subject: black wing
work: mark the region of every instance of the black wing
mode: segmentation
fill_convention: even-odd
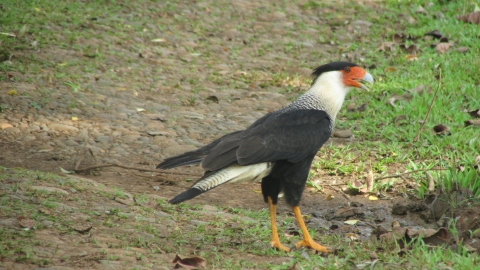
[[[284,112],[276,112],[268,114],[258,120],[248,128],[237,136],[228,139],[221,142],[213,148],[209,154],[202,160],[202,167],[208,171],[215,171],[235,162],[241,165],[245,165],[283,160],[293,163],[298,162],[308,156],[315,154],[331,135],[331,119],[325,111],[303,109]]]
[[[162,163],[158,164],[156,168],[159,169],[168,169],[180,166],[197,164],[201,162],[205,156],[207,156],[215,146],[217,146],[221,142],[235,137],[243,131],[236,131],[225,135],[217,139],[211,143],[196,150],[187,152],[183,154],[165,159]]]

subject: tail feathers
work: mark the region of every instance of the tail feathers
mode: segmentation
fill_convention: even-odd
[[[205,154],[194,151],[192,152],[188,152],[178,156],[172,157],[166,159],[155,168],[160,169],[168,169],[177,167],[181,166],[198,164],[199,163],[203,160]]]
[[[191,199],[203,193],[226,183],[232,183],[246,181],[259,181],[269,174],[272,168],[271,163],[260,163],[258,164],[243,166],[237,164],[233,164],[227,167],[217,171],[208,171],[190,187],[190,188],[169,201],[170,203],[175,204]]]
[[[203,193],[204,191],[201,190],[196,188],[191,188],[187,190],[173,198],[174,199],[169,200],[169,203],[173,204],[177,204],[193,198]]]
[[[198,164],[202,162],[202,161],[212,150],[215,147],[221,142],[228,139],[232,139],[242,133],[241,129],[240,131],[236,131],[225,135],[217,139],[211,143],[196,150],[185,153],[177,156],[171,157],[166,159],[155,168],[160,169],[167,169],[174,168],[180,166]]]

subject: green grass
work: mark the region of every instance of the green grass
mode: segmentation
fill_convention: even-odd
[[[418,5],[426,6],[426,1],[386,1],[382,11],[375,16],[367,16],[374,11],[365,9],[357,19],[369,19],[373,24],[370,34],[365,37],[368,42],[353,42],[344,49],[346,53],[360,50],[365,51],[368,56],[365,61],[366,66],[375,64],[376,68],[370,71],[376,80],[371,92],[353,91],[346,103],[355,102],[356,105],[367,104],[366,110],[359,112],[347,112],[345,107],[337,118],[346,120],[337,121],[337,128],[351,129],[358,140],[349,144],[346,153],[342,146],[331,146],[332,154],[327,152],[326,159],[323,154],[320,166],[332,174],[345,173],[355,176],[369,164],[377,174],[385,174],[390,164],[402,164],[406,169],[410,162],[426,164],[426,167],[455,168],[460,164],[472,164],[473,159],[477,156],[480,145],[478,138],[478,128],[464,126],[464,121],[471,118],[466,112],[480,107],[478,92],[480,61],[477,56],[480,52],[480,46],[477,39],[478,25],[469,24],[458,21],[455,16],[474,11],[473,1],[456,1],[434,2],[428,9],[428,15],[414,13]],[[413,36],[416,40],[404,40],[407,45],[414,44],[419,48],[417,61],[405,60],[406,54],[396,44],[392,52],[377,51],[383,41],[392,41],[393,34],[401,34]],[[437,29],[451,41],[456,41],[455,46],[443,55],[429,46],[439,40],[423,40],[424,34]],[[396,101],[393,108],[388,101],[393,95],[402,95],[420,85],[425,85],[424,89],[430,91],[421,95],[413,93],[411,100]],[[450,127],[451,132],[450,136],[436,136],[431,128],[438,124],[444,124]],[[438,87],[438,93],[429,116],[417,141],[415,139]],[[478,190],[475,184],[480,178],[474,173],[463,176],[462,180],[470,184],[464,184]],[[404,19],[394,20],[399,11],[416,19],[416,25],[411,25]],[[356,169],[352,169],[352,162],[338,162],[351,159],[347,154],[351,149],[364,154],[355,155],[353,162]],[[454,178],[440,172],[438,184],[447,182]],[[463,54],[454,50],[460,47],[468,47],[469,51]],[[434,15],[441,11],[444,19],[436,19]],[[397,121],[395,118],[402,115],[404,120]],[[390,68],[394,68],[395,72],[385,72]],[[437,79],[441,71],[441,80]]]
[[[216,35],[225,27],[221,21],[214,21],[207,25],[187,17],[177,2],[135,1],[128,3],[130,17],[125,15],[124,5],[102,1],[7,1],[2,2],[0,13],[1,32],[13,35],[0,34],[0,80],[9,81],[9,73],[23,75],[13,78],[19,82],[35,83],[39,81],[51,82],[54,86],[40,85],[36,93],[22,93],[39,100],[28,104],[34,110],[43,110],[55,96],[55,86],[66,89],[74,95],[96,92],[88,82],[101,71],[104,77],[113,82],[128,82],[130,91],[148,96],[161,85],[167,95],[188,87],[189,91],[178,96],[178,106],[193,107],[200,103],[204,81],[217,91],[253,87],[253,91],[276,91],[293,100],[309,85],[308,78],[290,74],[279,67],[254,69],[237,64],[244,47],[257,47],[251,54],[254,59],[277,61],[283,58],[271,55],[277,50],[291,57],[290,67],[310,68],[331,60],[343,60],[350,54],[360,53],[362,59],[351,60],[369,68],[376,81],[370,92],[354,90],[344,104],[368,105],[364,111],[348,112],[345,107],[338,115],[337,128],[352,130],[356,140],[340,145],[328,145],[322,149],[310,177],[309,185],[321,192],[323,188],[314,181],[319,179],[318,170],[341,177],[362,178],[369,169],[378,177],[415,170],[447,169],[443,171],[432,171],[436,186],[447,192],[459,189],[470,189],[474,198],[480,194],[479,174],[470,167],[480,150],[479,127],[463,125],[471,117],[464,112],[480,108],[479,90],[480,78],[478,26],[458,21],[455,17],[473,11],[476,1],[416,1],[383,1],[376,10],[370,6],[349,2],[347,13],[331,12],[321,15],[338,31],[345,31],[342,27],[356,20],[366,20],[373,24],[361,41],[341,42],[335,33],[324,30],[324,22],[314,24],[289,13],[289,2],[280,2],[254,10],[261,17],[263,12],[283,11],[300,32],[313,27],[320,32],[312,35],[287,30],[283,36],[295,39],[262,42],[261,34],[248,36],[242,43],[226,43],[219,38],[219,46],[229,50],[230,55],[223,59],[240,73],[224,74],[206,70],[218,63],[217,54],[200,41],[211,34]],[[110,208],[107,213],[92,209],[80,209],[87,217],[87,221],[113,229],[124,226],[156,236],[153,241],[142,238],[130,239],[125,233],[116,236],[123,241],[117,248],[148,247],[153,253],[170,252],[193,252],[207,259],[210,267],[228,269],[249,268],[258,266],[247,259],[247,254],[266,258],[262,268],[287,269],[296,263],[303,269],[337,269],[369,265],[377,257],[376,269],[409,268],[413,269],[451,267],[455,269],[474,269],[480,261],[461,246],[456,250],[439,247],[431,248],[417,241],[401,252],[396,244],[371,241],[352,243],[339,236],[313,232],[315,238],[324,244],[339,247],[338,253],[324,256],[310,255],[307,260],[300,250],[287,254],[267,248],[270,234],[267,212],[231,208],[222,211],[255,219],[257,223],[234,220],[238,227],[231,227],[221,217],[212,217],[203,225],[193,225],[189,222],[203,218],[190,210],[198,210],[202,207],[183,204],[175,206],[158,200],[158,207],[180,225],[167,238],[158,229],[146,220],[154,215],[150,208],[136,205],[135,226],[125,223],[132,217],[118,208]],[[52,212],[59,208],[56,203],[67,200],[65,195],[27,190],[32,181],[42,181],[60,187],[74,188],[79,194],[86,194],[89,188],[52,174],[18,170],[16,176],[27,178],[31,182],[10,184],[5,191],[10,195],[21,191],[38,202],[11,200],[4,193],[0,194],[0,216],[11,218],[22,216],[38,221],[49,220],[56,222],[58,231],[65,234],[76,234],[67,218],[38,211],[39,206]],[[166,46],[162,43],[151,45],[149,41],[159,38],[162,33],[172,33],[180,41],[182,31],[187,31],[198,41],[198,47],[185,49],[191,59],[181,71],[167,64],[157,65],[149,75],[152,81],[143,80],[142,69],[150,68],[138,60],[138,54],[148,51],[157,57]],[[49,260],[36,257],[34,250],[40,243],[35,242],[34,230],[15,230],[0,228],[0,257],[44,266]],[[390,42],[394,34],[410,35],[416,38],[402,42],[407,46],[414,44],[419,48],[416,61],[409,61],[399,45],[393,46],[393,51],[384,52],[377,50],[383,42]],[[424,34],[437,29],[456,45],[443,55],[429,46],[437,40],[423,40]],[[322,8],[332,8],[330,3],[319,1],[304,1],[296,3],[304,13],[316,17]],[[400,191],[423,197],[429,185],[423,171],[406,176],[420,185],[417,190]],[[125,191],[118,188],[113,190],[95,190],[90,193],[97,199],[125,198]],[[411,99],[396,101],[392,107],[388,101],[393,95],[403,95],[419,85],[426,85],[423,95],[413,93]],[[72,51],[79,57],[53,59],[42,54],[51,48]],[[396,183],[388,180],[374,183],[374,192],[391,192]],[[340,47],[307,49],[300,44],[305,40],[319,41],[317,45],[336,43]],[[439,123],[448,125],[452,133],[448,136],[436,136],[431,129]],[[289,216],[279,216],[279,231],[286,231],[295,221]],[[418,141],[414,141],[437,89],[437,96]],[[113,58],[130,68],[121,75],[110,67]],[[176,28],[155,19],[165,15],[183,28]],[[183,74],[183,81],[166,80],[161,76],[171,73]],[[242,32],[254,18],[243,18],[244,24],[228,26]],[[10,171],[0,166],[0,180],[5,183]],[[212,8],[211,17],[222,17],[227,10]],[[268,262],[277,257],[290,257],[284,265]],[[152,201],[144,194],[134,195],[137,203]],[[293,244],[299,237],[288,239],[281,233],[282,243]],[[0,113],[14,109],[0,102]],[[420,5],[427,9],[427,15],[414,12]],[[71,99],[67,106],[74,108],[82,105]],[[152,254],[132,253],[139,260]],[[242,15],[233,12],[228,17],[234,21]],[[470,48],[466,53],[456,52],[459,47]],[[108,254],[107,259],[117,260],[117,255]],[[457,171],[459,165],[466,166],[466,171]],[[223,6],[223,1],[213,1],[214,5]],[[415,24],[409,25],[409,16],[415,20]],[[145,42],[132,42],[133,37]],[[452,204],[463,204],[452,199]],[[440,11],[444,18],[437,18]]]

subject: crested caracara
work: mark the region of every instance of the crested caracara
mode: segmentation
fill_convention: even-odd
[[[313,81],[309,90],[288,106],[267,114],[259,119],[246,129],[228,134],[197,150],[185,153],[178,156],[168,158],[158,165],[157,169],[168,169],[184,165],[200,164],[205,171],[204,175],[200,178],[187,190],[173,198],[168,202],[175,204],[191,199],[222,184],[244,181],[261,181],[262,192],[264,199],[269,205],[272,233],[271,247],[286,251],[291,250],[280,243],[276,225],[276,207],[279,193],[283,192],[286,201],[292,208],[303,234],[303,240],[299,241],[295,247],[309,247],[321,252],[329,252],[327,248],[313,241],[305,225],[299,208],[299,204],[309,173],[314,156],[331,135],[335,118],[343,103],[346,95],[352,88],[360,88],[367,89],[364,82],[373,83],[373,77],[363,69],[355,64],[346,62],[334,62],[317,67],[312,73]]]

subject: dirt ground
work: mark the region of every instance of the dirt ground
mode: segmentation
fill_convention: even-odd
[[[292,92],[286,92],[285,87],[293,83],[283,81],[264,87],[261,82],[275,80],[269,75],[278,72],[307,77],[311,68],[338,58],[337,50],[351,39],[361,39],[372,24],[367,21],[355,21],[348,24],[341,23],[347,14],[359,12],[353,8],[329,5],[316,9],[304,9],[302,4],[283,7],[281,13],[264,1],[234,1],[235,9],[227,11],[211,3],[198,1],[192,6],[185,3],[175,4],[179,14],[167,10],[164,3],[153,4],[159,12],[140,7],[138,3],[125,6],[119,20],[132,25],[142,24],[147,35],[131,31],[128,41],[112,35],[107,17],[86,21],[84,27],[96,37],[79,37],[76,45],[92,47],[106,54],[105,60],[85,57],[85,52],[52,45],[35,50],[38,61],[57,63],[88,62],[96,67],[89,73],[82,69],[82,64],[66,65],[63,71],[67,73],[80,73],[80,91],[74,93],[61,79],[54,76],[58,69],[52,68],[39,74],[11,73],[13,80],[0,82],[0,104],[8,105],[0,113],[0,166],[9,168],[2,173],[9,174],[17,168],[56,173],[65,178],[74,177],[88,192],[74,193],[54,183],[38,181],[16,174],[2,179],[2,197],[27,201],[41,209],[43,199],[31,199],[31,185],[50,186],[66,190],[69,195],[56,197],[60,203],[87,212],[97,208],[101,205],[124,208],[136,213],[135,206],[97,195],[99,183],[112,192],[117,189],[129,194],[147,194],[153,198],[171,198],[190,186],[191,180],[202,173],[198,167],[179,168],[167,173],[143,172],[116,167],[103,168],[74,176],[63,173],[60,169],[73,170],[95,165],[116,163],[153,170],[162,159],[200,146],[223,134],[243,128],[262,115],[288,104],[306,86],[301,84]],[[458,217],[462,235],[480,226],[478,218],[466,218],[480,211],[476,206],[464,209],[449,210],[441,196],[424,202],[394,191],[373,202],[366,194],[349,194],[346,184],[359,177],[332,175],[320,169],[317,175],[323,188],[321,192],[308,186],[300,206],[304,214],[310,216],[308,227],[334,235],[356,234],[362,241],[391,229],[395,221],[402,227],[438,229],[449,225],[442,222],[444,216]],[[97,246],[86,240],[83,234],[65,234],[44,223],[35,236],[49,244],[42,245],[46,253],[36,252],[38,258],[48,258],[55,269],[120,269],[141,263],[146,270],[149,263],[167,263],[178,250],[165,251],[154,258],[137,259],[108,260],[102,250],[113,250],[118,240],[107,238],[111,232],[99,221],[93,221]],[[259,192],[260,184],[223,185],[192,200],[188,204],[212,206],[223,214],[229,207],[253,210],[267,210]],[[1,257],[4,269],[38,269],[39,261],[24,263]],[[18,216],[3,220],[3,226],[13,229],[25,228]],[[357,138],[332,138],[329,144],[346,145]],[[65,249],[60,255],[53,252],[56,246],[76,243],[77,248]],[[278,210],[279,216],[291,216],[290,209],[282,201]],[[30,52],[16,51],[13,61],[24,61]],[[357,4],[366,5],[373,10],[381,8],[374,0]],[[338,40],[341,44],[318,41],[318,35]],[[364,224],[354,226],[342,222],[357,218]],[[74,223],[83,224],[87,218],[70,216]],[[19,96],[8,96],[4,90],[17,89]],[[321,15],[341,11],[342,15],[326,18]],[[164,30],[152,30],[155,24],[168,25]],[[155,21],[146,24],[138,17],[147,16]],[[285,49],[286,45],[295,47],[295,57]],[[253,255],[249,260],[263,262],[265,258]],[[52,31],[63,32],[63,26],[54,25]],[[346,55],[347,60],[358,60],[363,57]],[[294,28],[300,22],[307,26],[301,29]],[[167,235],[173,232],[169,229],[160,229]],[[194,27],[204,27],[200,35]],[[158,206],[148,206],[154,210],[163,210]],[[388,172],[396,172],[399,168],[391,167]],[[136,220],[127,226],[134,229]],[[14,192],[12,186],[24,188]],[[268,257],[272,261],[286,258]],[[150,41],[158,38],[161,45]],[[139,44],[142,50],[131,49]],[[36,109],[32,102],[43,107]]]

